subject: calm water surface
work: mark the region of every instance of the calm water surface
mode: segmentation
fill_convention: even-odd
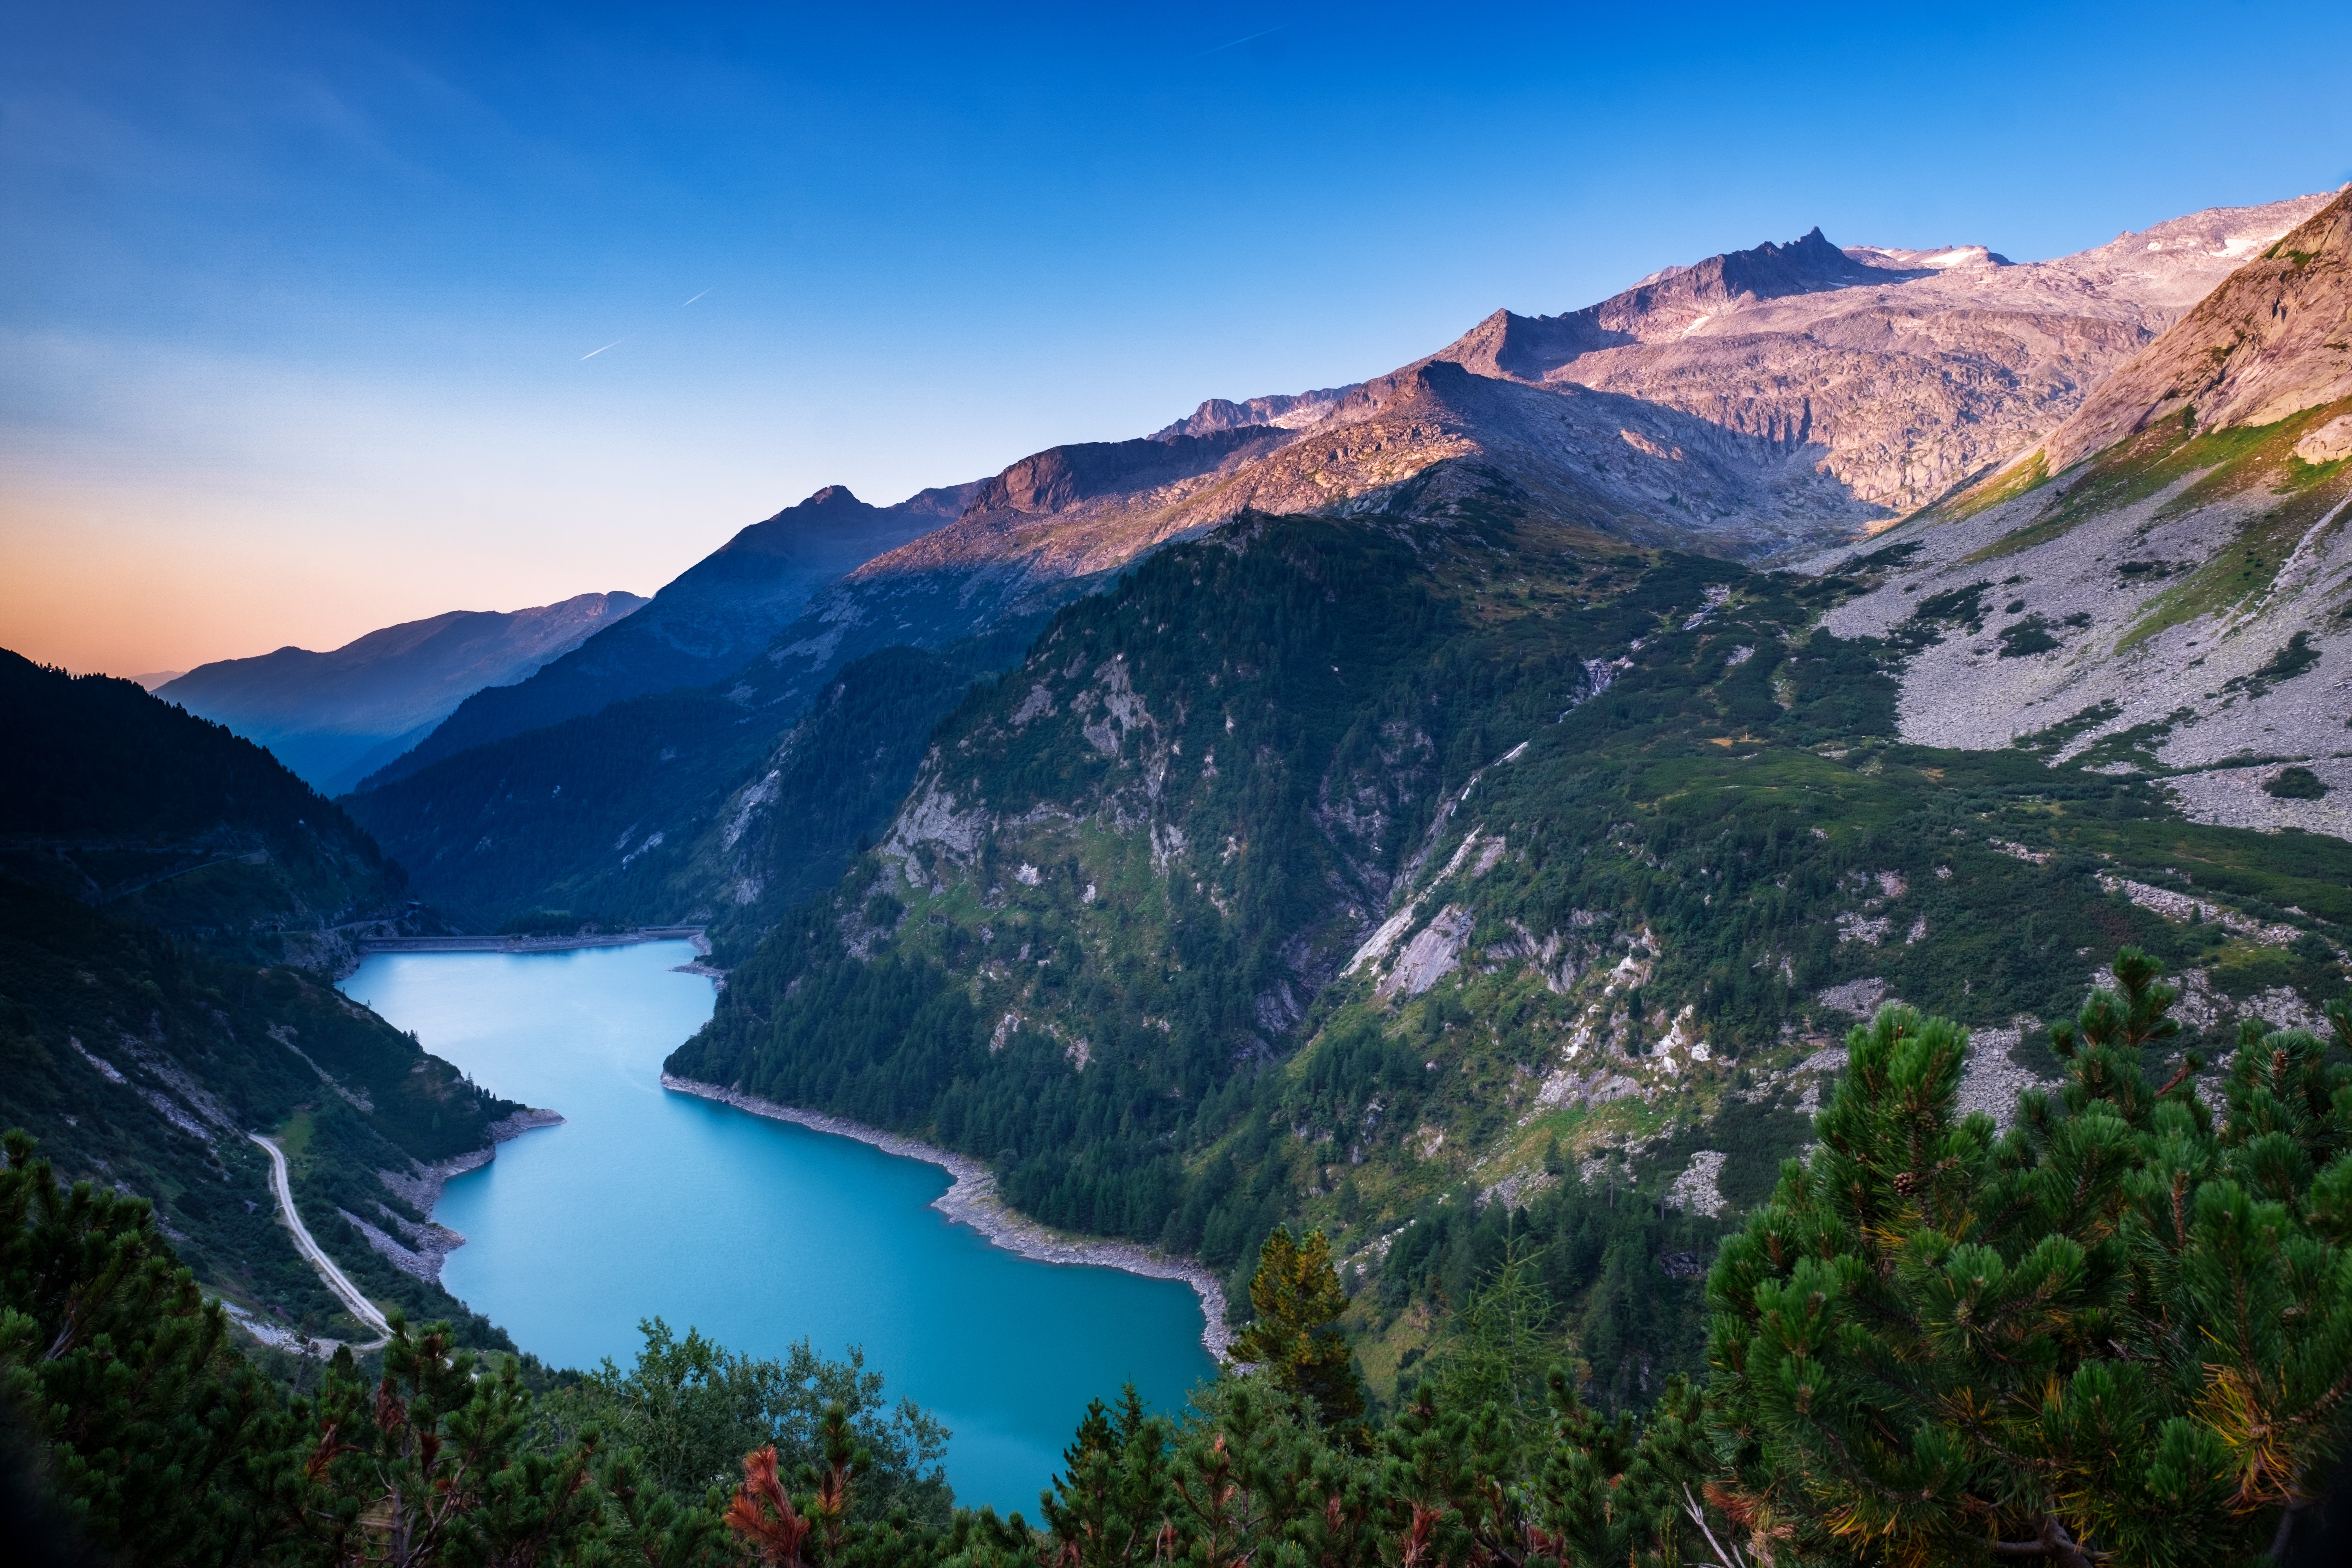
[[[660,1089],[660,1062],[713,1013],[711,982],[670,971],[694,957],[683,942],[525,956],[478,953],[376,955],[341,987],[499,1096],[562,1112],[567,1123],[501,1144],[492,1164],[448,1183],[436,1217],[469,1238],[445,1267],[446,1288],[551,1364],[633,1360],[640,1319],[658,1315],[741,1352],[775,1356],[803,1336],[830,1356],[859,1344],[890,1389],[930,1408],[954,1433],[946,1464],[961,1503],[1031,1514],[1090,1396],[1108,1398],[1131,1380],[1156,1409],[1173,1410],[1213,1367],[1200,1342],[1202,1311],[1188,1287],[1100,1268],[1043,1265],[999,1248],[928,1206],[950,1184],[940,1168]]]

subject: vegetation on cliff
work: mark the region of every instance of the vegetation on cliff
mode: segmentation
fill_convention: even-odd
[[[365,1337],[297,1253],[278,1220],[266,1157],[247,1134],[278,1134],[306,1226],[369,1296],[424,1317],[453,1319],[467,1343],[510,1348],[503,1334],[415,1272],[404,1272],[343,1216],[355,1215],[387,1241],[413,1247],[427,1221],[413,1183],[425,1167],[488,1148],[491,1123],[522,1108],[493,1097],[332,987],[329,967],[347,951],[331,927],[357,921],[371,928],[401,912],[404,879],[361,829],[262,750],[122,680],[69,675],[0,654],[0,695],[26,743],[0,759],[0,1121],[33,1131],[61,1175],[143,1197],[198,1283],[282,1336]]]

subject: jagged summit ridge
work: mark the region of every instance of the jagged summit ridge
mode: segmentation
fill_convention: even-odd
[[[1247,417],[1305,432],[1379,416],[1412,371],[1448,361],[1487,379],[1618,393],[1699,420],[1781,455],[1803,447],[1848,494],[1820,519],[1825,540],[1857,516],[1882,519],[1923,506],[1969,477],[2026,449],[2073,413],[2085,395],[2253,254],[2311,216],[2331,198],[2316,194],[2257,206],[2217,208],[2166,221],[2074,256],[2018,265],[1980,243],[1927,248],[1834,245],[1818,227],[1787,244],[1768,244],[1663,270],[1587,309],[1545,317],[1499,310],[1429,358],[1358,385],[1229,404],[1216,399],[1161,434],[1220,428]],[[1774,510],[1774,495],[1752,489],[1732,511]],[[1739,552],[1756,531],[1735,529],[1707,547]]]
[[[2328,199],[2313,197],[2191,216],[2059,261],[2012,265],[1984,247],[1840,248],[1820,231],[1672,269],[1585,310],[1543,318],[1499,310],[1439,353],[1356,384],[1236,401],[1213,399],[1145,440],[1048,448],[982,483],[956,522],[867,563],[817,596],[737,688],[752,703],[803,700],[845,661],[897,640],[940,647],[1026,607],[1041,609],[1162,543],[1216,525],[1245,510],[1334,513],[1392,505],[1443,511],[1478,493],[1508,493],[1550,514],[1625,538],[1745,559],[1788,558],[1895,519],[2034,443],[2075,409],[2084,395],[2237,265],[2228,253],[2284,235]]]
[[[1980,244],[1919,248],[1867,246],[1847,247],[1844,254],[1864,265],[1891,270],[1914,273],[1950,270],[1957,268],[1983,266],[2004,267],[2015,265],[2007,258]]]
[[[1238,403],[1222,398],[1208,398],[1191,415],[1152,433],[1150,439],[1164,442],[1183,436],[1199,436],[1255,426],[1302,430],[1328,417],[1334,405],[1354,389],[1354,385],[1314,390],[1297,395],[1277,395],[1255,397]]]

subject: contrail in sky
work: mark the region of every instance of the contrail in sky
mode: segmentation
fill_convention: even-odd
[[[1187,63],[1269,35],[1273,32],[1282,30],[1290,25],[1286,23],[1234,39],[1181,59],[1176,63]]]
[[[593,357],[627,340],[624,339],[615,341],[588,353],[582,356],[582,362]]]
[[[712,290],[706,289],[684,302],[681,308],[686,305],[690,305],[705,296]]]

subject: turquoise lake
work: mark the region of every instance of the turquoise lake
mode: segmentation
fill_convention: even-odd
[[[660,1063],[713,1013],[711,981],[672,971],[695,956],[684,942],[543,954],[400,954],[370,956],[341,988],[499,1095],[564,1114],[567,1123],[502,1143],[492,1164],[449,1182],[435,1216],[469,1239],[446,1263],[445,1286],[551,1365],[633,1360],[639,1320],[657,1316],[743,1352],[776,1356],[803,1336],[830,1357],[859,1345],[895,1398],[910,1395],[953,1431],[946,1464],[960,1503],[1031,1516],[1090,1396],[1109,1399],[1130,1380],[1155,1409],[1174,1411],[1213,1367],[1201,1342],[1202,1310],[1188,1287],[1104,1268],[1047,1265],[1013,1255],[928,1206],[950,1184],[939,1167],[661,1089]]]

